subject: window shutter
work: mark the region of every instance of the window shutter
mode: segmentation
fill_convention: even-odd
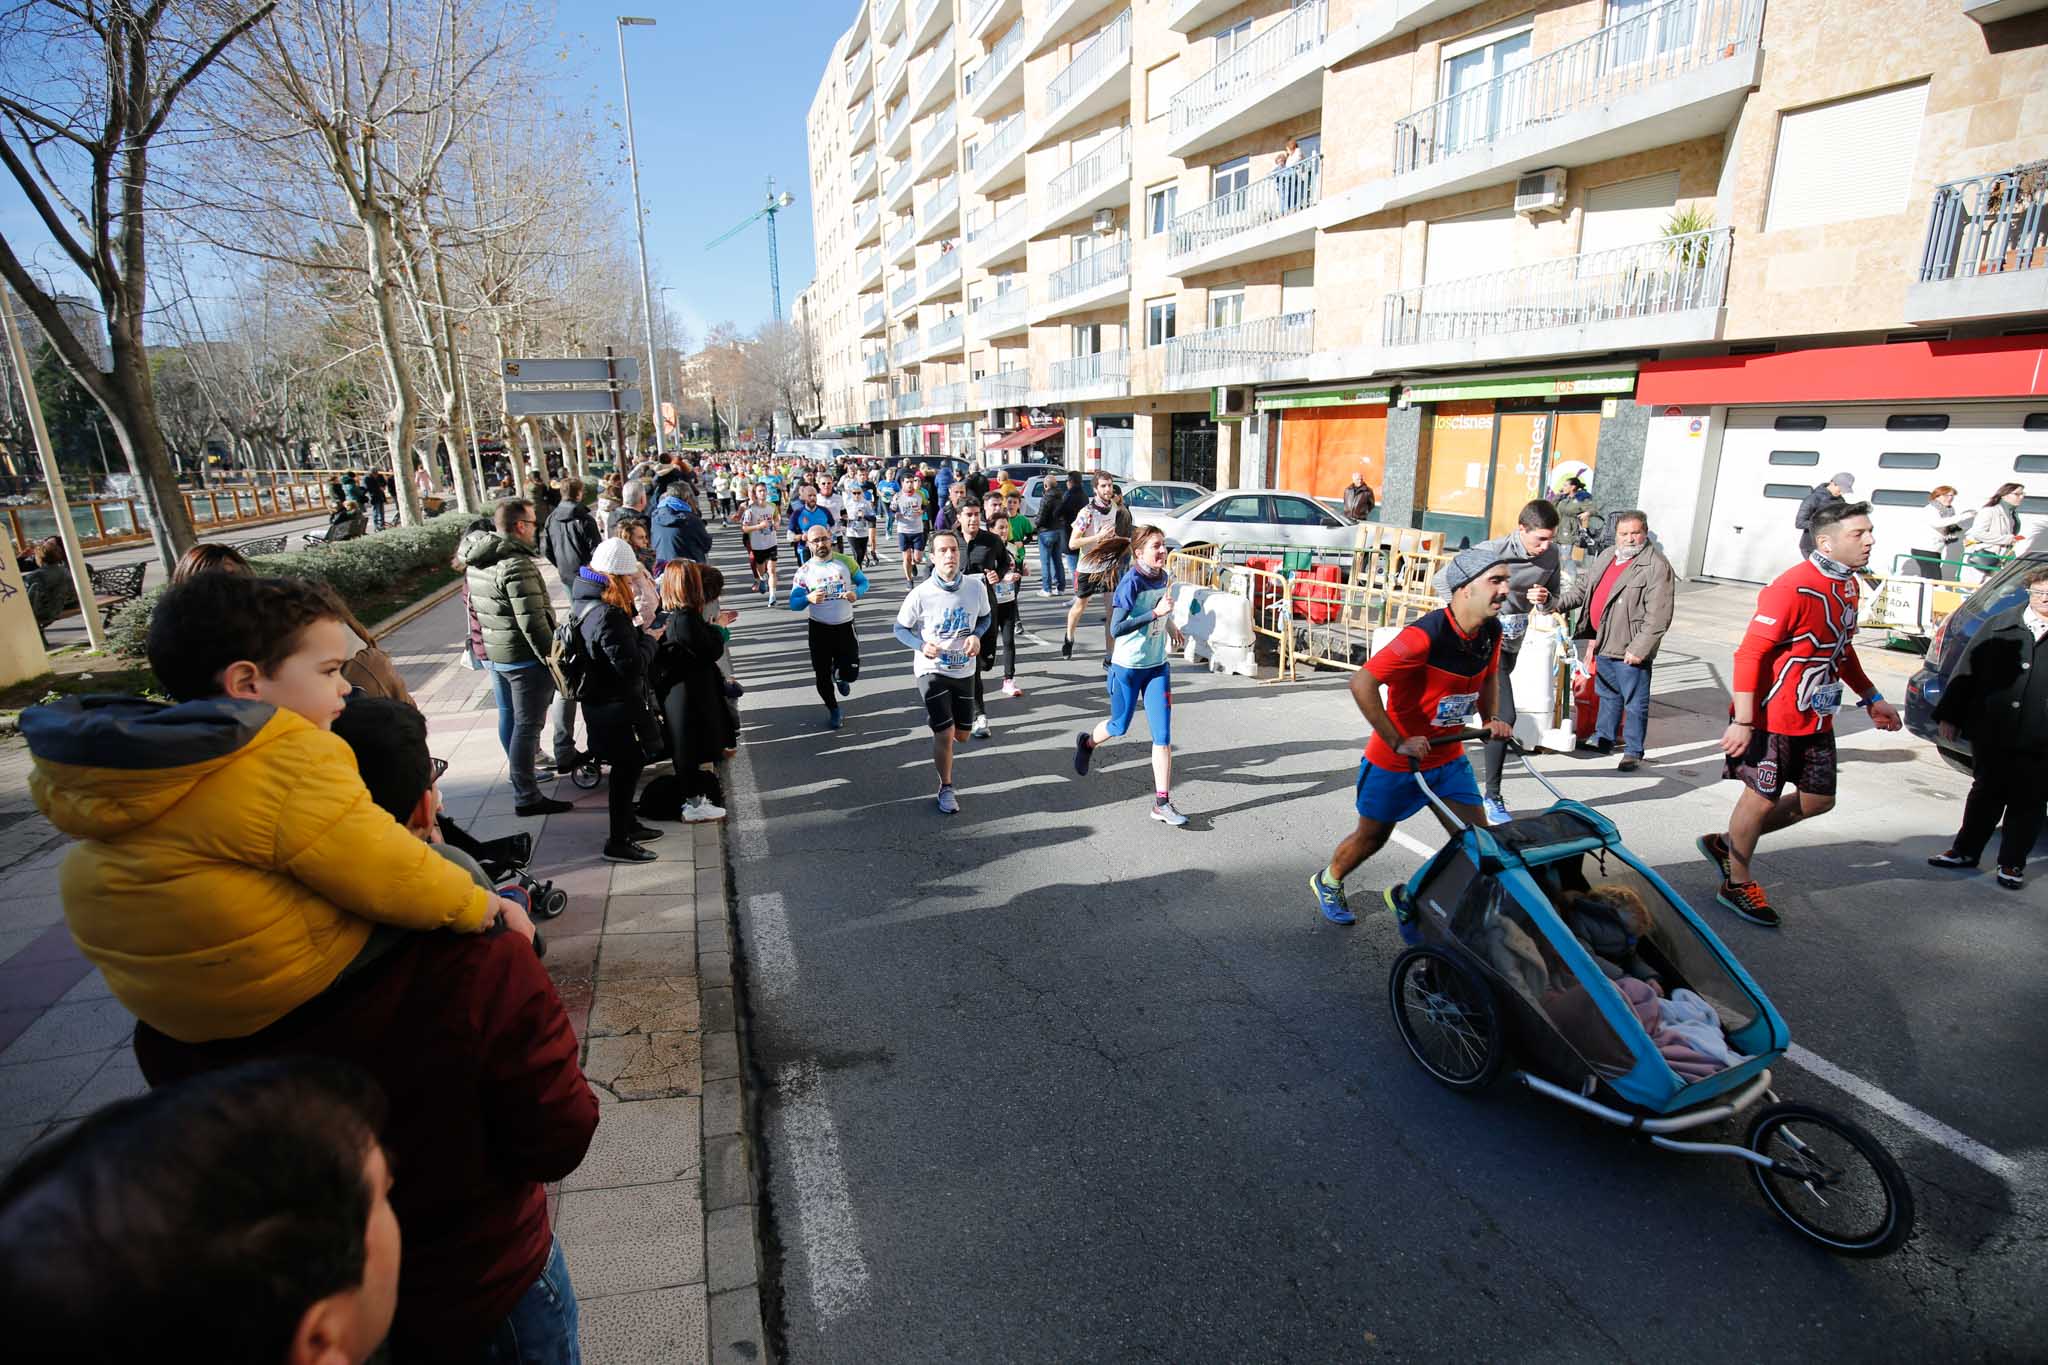
[[[1492,273],[1511,265],[1510,252],[1515,216],[1510,206],[1430,223],[1426,234],[1424,285]]]
[[[1586,196],[1580,250],[1583,254],[1656,241],[1675,208],[1680,184],[1677,170],[1591,189]]]
[[[1907,206],[1928,86],[1924,81],[1782,114],[1765,230],[1800,227],[1899,213]]]

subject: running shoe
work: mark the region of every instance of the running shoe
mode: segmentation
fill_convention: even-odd
[[[991,738],[992,734],[985,716],[977,715],[970,730],[971,737],[985,740]]]
[[[1175,828],[1182,827],[1188,824],[1188,819],[1176,809],[1170,800],[1162,801],[1155,801],[1151,808],[1151,818]]]
[[[1331,885],[1325,880],[1322,872],[1318,871],[1309,878],[1311,888],[1323,917],[1330,922],[1339,925],[1350,925],[1355,923],[1355,916],[1350,909],[1341,885]]]
[[[1013,679],[1005,679],[1001,692],[1003,696],[1011,698],[1022,698],[1025,694],[1015,683]]]
[[[2015,890],[2022,889],[2024,884],[2024,868],[2020,866],[2010,866],[2000,865],[1996,872],[1996,881],[2003,888]]]
[[[656,861],[658,854],[636,843],[612,841],[604,845],[601,856],[605,861],[617,863],[643,863]]]
[[[1935,868],[1960,870],[1964,869],[1975,870],[1979,867],[1978,859],[1964,856],[1952,848],[1926,859],[1929,865]]]
[[[1495,826],[1505,825],[1513,819],[1512,814],[1500,797],[1487,797],[1483,804],[1484,813],[1489,824]]]
[[[725,809],[712,803],[706,798],[699,796],[685,803],[682,813],[683,822],[691,823],[712,822],[722,820],[728,815]]]
[[[827,728],[833,730],[837,730],[843,727],[843,709],[836,705],[828,709]]]
[[[837,690],[842,697],[850,697],[851,689],[852,685],[850,681],[842,677],[836,680]]]
[[[1061,649],[1062,658],[1069,660],[1072,658],[1074,643],[1072,636],[1067,636],[1063,638]]]
[[[948,815],[957,814],[960,808],[954,788],[951,784],[943,784],[936,795],[937,807],[940,813]]]
[[[1697,837],[1695,843],[1700,852],[1716,866],[1724,883],[1728,882],[1730,875],[1730,853],[1724,836],[1716,832]]]
[[[1776,928],[1782,923],[1780,917],[1770,904],[1761,885],[1756,882],[1735,883],[1723,880],[1716,897],[1717,902],[1746,920],[1762,926]]]
[[[1077,735],[1073,762],[1076,775],[1086,777],[1092,756],[1091,732],[1084,731]]]
[[[1052,589],[1042,588],[1038,591],[1038,595],[1043,598],[1051,598],[1057,595]]]
[[[1419,929],[1414,923],[1412,909],[1407,894],[1406,887],[1397,885],[1386,889],[1383,893],[1383,901],[1395,918],[1397,928],[1404,943],[1410,946],[1419,946],[1422,941]]]

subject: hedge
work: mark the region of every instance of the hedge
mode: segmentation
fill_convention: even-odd
[[[448,565],[473,514],[449,511],[418,526],[402,526],[324,547],[313,547],[251,559],[252,566],[263,575],[311,580],[329,585],[345,602],[359,600],[414,572]],[[155,604],[163,588],[151,588],[117,614],[110,631],[109,647],[120,655],[137,659],[146,657],[146,637]]]

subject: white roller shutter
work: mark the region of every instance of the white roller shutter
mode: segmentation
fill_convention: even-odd
[[[1679,184],[1677,170],[1598,187],[1586,193],[1580,248],[1582,254],[1656,241],[1676,207]]]
[[[1781,114],[1766,231],[1899,213],[1905,209],[1917,153],[1928,86],[1924,81]]]
[[[1486,274],[1503,269],[1509,262],[1509,252],[1516,220],[1512,207],[1504,207],[1430,223],[1426,237],[1424,285]]]

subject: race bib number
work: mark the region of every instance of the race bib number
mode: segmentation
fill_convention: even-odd
[[[1503,639],[1516,640],[1524,637],[1528,628],[1528,614],[1504,614],[1498,618],[1501,626]]]
[[[835,600],[845,596],[844,584],[839,579],[831,579],[825,581],[812,591],[810,595],[813,600]]]
[[[1443,728],[1461,727],[1476,714],[1478,693],[1447,696],[1439,700],[1431,722],[1433,726]]]
[[[1842,683],[1836,682],[1815,688],[1809,697],[1809,708],[1816,716],[1831,716],[1840,709],[1842,694]]]
[[[969,656],[963,652],[947,650],[942,650],[938,655],[935,662],[942,668],[958,668],[966,666],[969,662]]]
[[[1015,600],[1017,593],[1017,583],[1006,579],[998,582],[995,587],[995,601],[999,603],[1007,603]]]

